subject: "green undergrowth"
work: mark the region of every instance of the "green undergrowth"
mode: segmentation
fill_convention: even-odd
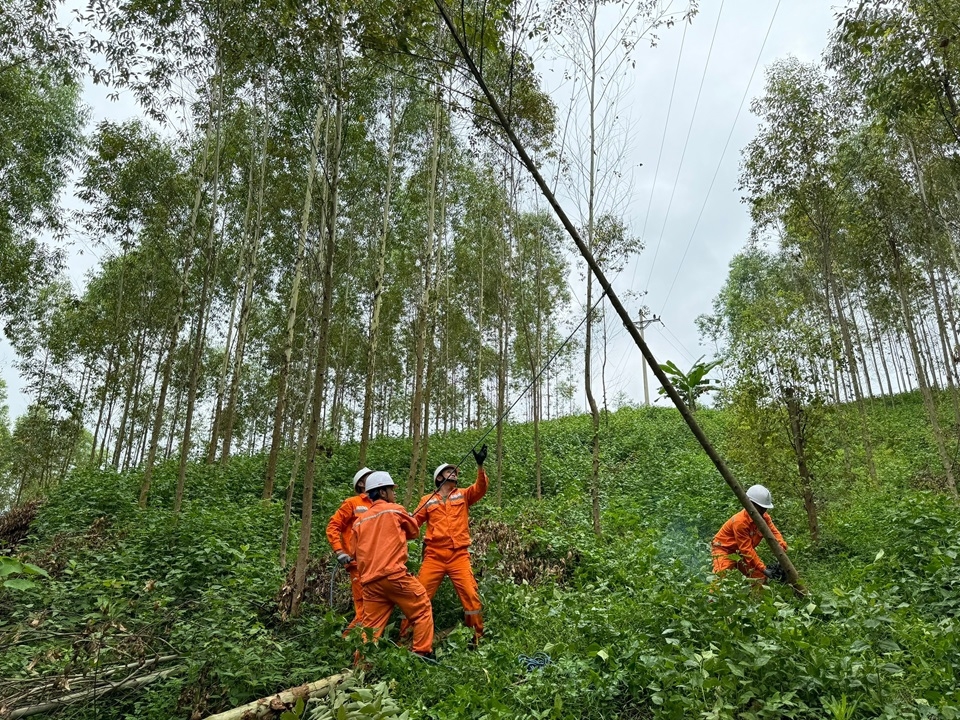
[[[718,584],[710,574],[709,539],[737,505],[674,411],[624,409],[606,417],[602,430],[602,538],[594,535],[584,485],[590,461],[590,418],[574,417],[544,423],[543,500],[534,499],[532,427],[523,425],[506,428],[502,507],[496,506],[497,484],[473,512],[476,536],[483,535],[485,552],[475,558],[485,610],[486,636],[473,651],[452,588],[445,582],[435,600],[437,627],[457,628],[437,641],[438,665],[426,663],[389,642],[363,647],[368,683],[414,718],[955,718],[960,717],[958,617],[960,610],[960,528],[955,503],[929,488],[937,486],[930,448],[909,444],[923,408],[907,397],[898,406],[871,408],[880,482],[854,481],[822,498],[822,541],[811,543],[802,506],[789,487],[775,488],[778,504],[773,514],[809,589],[802,599],[780,585],[753,591],[737,577]],[[170,514],[177,473],[172,465],[159,466],[148,509],[137,508],[138,472],[77,471],[43,506],[19,557],[50,572],[30,590],[0,596],[0,679],[74,675],[146,656],[177,655],[178,673],[147,688],[57,713],[56,718],[198,718],[349,667],[359,638],[340,639],[344,618],[313,596],[301,617],[281,623],[275,599],[288,573],[278,564],[284,478],[271,504],[259,501],[265,458],[235,458],[224,468],[190,465],[184,510],[178,519]],[[322,525],[343,497],[356,464],[356,446],[336,450],[318,473],[313,547],[327,552]],[[384,438],[372,446],[368,464],[404,478],[409,442]],[[431,437],[429,465],[461,459],[479,432]],[[736,441],[720,411],[702,410],[698,417],[722,447]],[[530,671],[520,659],[546,652],[551,663]],[[360,717],[365,702],[357,695],[341,703]],[[293,459],[284,456],[279,477],[287,478]],[[410,551],[415,568],[419,546]]]

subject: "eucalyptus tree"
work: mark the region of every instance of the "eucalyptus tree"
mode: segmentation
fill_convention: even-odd
[[[837,269],[836,252],[841,240],[841,196],[844,180],[835,170],[836,149],[853,108],[818,67],[791,58],[776,63],[769,69],[764,95],[752,102],[751,109],[762,120],[760,131],[744,150],[740,187],[746,193],[757,237],[769,230],[777,231],[798,252],[818,268],[822,295],[820,311],[826,325],[838,328],[841,347],[859,416],[866,464],[871,479],[876,480],[866,408],[861,387],[860,366],[855,355],[849,317],[843,305],[844,295]]]
[[[717,343],[725,370],[726,384],[721,390],[742,432],[730,449],[731,457],[761,477],[773,479],[797,490],[806,510],[811,538],[818,538],[818,520],[816,467],[829,476],[829,464],[820,464],[826,399],[818,381],[822,372],[820,359],[831,352],[829,331],[808,308],[818,299],[809,292],[808,268],[788,250],[769,251],[755,247],[741,252],[731,261],[729,275],[714,303],[714,315],[697,318],[701,333]],[[793,464],[797,472],[786,471]]]
[[[862,94],[864,102],[885,118],[896,121],[906,115],[933,114],[955,141],[960,141],[958,97],[960,93],[960,43],[957,39],[957,29],[960,22],[960,6],[951,0],[891,0],[880,3],[861,2],[847,8],[839,15],[838,27],[832,38],[827,57],[832,67],[841,69]]]
[[[947,449],[928,370],[933,360],[929,351],[922,346],[920,328],[926,312],[917,313],[917,301],[927,289],[937,292],[924,283],[928,270],[925,254],[930,240],[930,230],[918,188],[911,177],[908,151],[896,136],[875,125],[868,125],[844,147],[844,156],[853,178],[853,196],[847,206],[851,217],[848,230],[848,244],[857,246],[859,258],[869,256],[873,262],[860,264],[860,269],[866,276],[865,288],[886,289],[896,298],[900,313],[899,322],[906,335],[915,373],[949,491],[957,494],[950,453]]]
[[[517,278],[519,286],[516,293],[518,338],[515,347],[517,365],[522,369],[519,375],[531,383],[531,411],[533,424],[534,462],[534,492],[537,498],[543,498],[542,472],[543,458],[540,425],[544,410],[543,397],[545,382],[542,371],[556,344],[553,328],[559,313],[570,300],[566,280],[567,264],[562,252],[562,230],[552,216],[544,212],[523,214],[517,221]]]
[[[55,276],[60,258],[44,241],[43,235],[63,231],[63,215],[58,201],[80,147],[85,114],[80,101],[81,88],[76,66],[81,60],[75,40],[58,22],[57,5],[11,0],[0,8],[0,125],[0,240],[0,319],[9,319],[29,302],[30,292]]]

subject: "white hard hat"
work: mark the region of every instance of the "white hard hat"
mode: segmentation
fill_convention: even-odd
[[[373,471],[368,477],[365,488],[368,492],[375,489],[386,487],[394,487],[395,484],[390,474],[384,471]]]
[[[746,493],[747,497],[755,504],[765,509],[769,509],[774,507],[771,493],[765,486],[757,484],[750,487]]]
[[[356,491],[358,483],[373,472],[369,467],[363,467],[354,475],[353,480],[353,486]]]
[[[450,468],[456,469],[456,466],[452,464],[446,463],[447,464],[442,464],[437,467],[434,472],[433,475],[434,482],[436,483],[441,474],[445,469]]]

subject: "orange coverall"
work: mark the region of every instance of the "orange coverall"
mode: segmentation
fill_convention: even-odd
[[[424,496],[419,503],[420,508],[414,516],[419,527],[426,521],[428,527],[426,535],[424,556],[418,577],[432,600],[444,577],[449,576],[464,609],[464,623],[474,630],[475,638],[479,638],[483,631],[482,609],[477,582],[472,570],[469,553],[471,541],[469,530],[469,507],[481,499],[488,490],[488,479],[483,468],[479,467],[475,484],[465,488],[455,488],[445,500],[439,493]]]
[[[361,622],[363,611],[363,598],[356,561],[355,540],[352,530],[355,520],[370,507],[370,500],[366,494],[360,493],[346,499],[330,519],[326,528],[326,535],[330,545],[335,553],[346,553],[355,559],[345,566],[351,580],[351,589],[355,611],[355,615],[349,624],[344,634]]]
[[[413,517],[399,504],[378,500],[354,522],[353,530],[356,540],[356,559],[363,596],[363,627],[375,629],[374,637],[379,638],[385,629],[394,606],[399,606],[402,612],[413,624],[413,651],[424,654],[432,651],[434,628],[431,603],[424,586],[407,571],[407,540],[416,538],[420,530]]]
[[[718,575],[732,569],[737,569],[749,578],[764,578],[765,565],[754,549],[763,541],[763,535],[744,508],[726,521],[714,538],[712,542],[713,572]],[[787,544],[767,513],[762,516],[783,550],[787,550]],[[730,555],[739,555],[740,559],[735,559]]]

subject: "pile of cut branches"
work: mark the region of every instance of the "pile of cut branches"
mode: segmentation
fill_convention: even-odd
[[[113,692],[139,688],[172,675],[183,669],[183,665],[173,664],[180,656],[171,654],[146,658],[133,662],[101,666],[92,671],[72,674],[62,673],[58,675],[7,679],[0,680],[0,718],[11,720],[52,711],[65,706],[89,702]]]
[[[32,523],[35,518],[40,507],[40,500],[34,500],[15,507],[0,516],[0,550],[8,553],[16,550],[19,544],[27,537]]]

